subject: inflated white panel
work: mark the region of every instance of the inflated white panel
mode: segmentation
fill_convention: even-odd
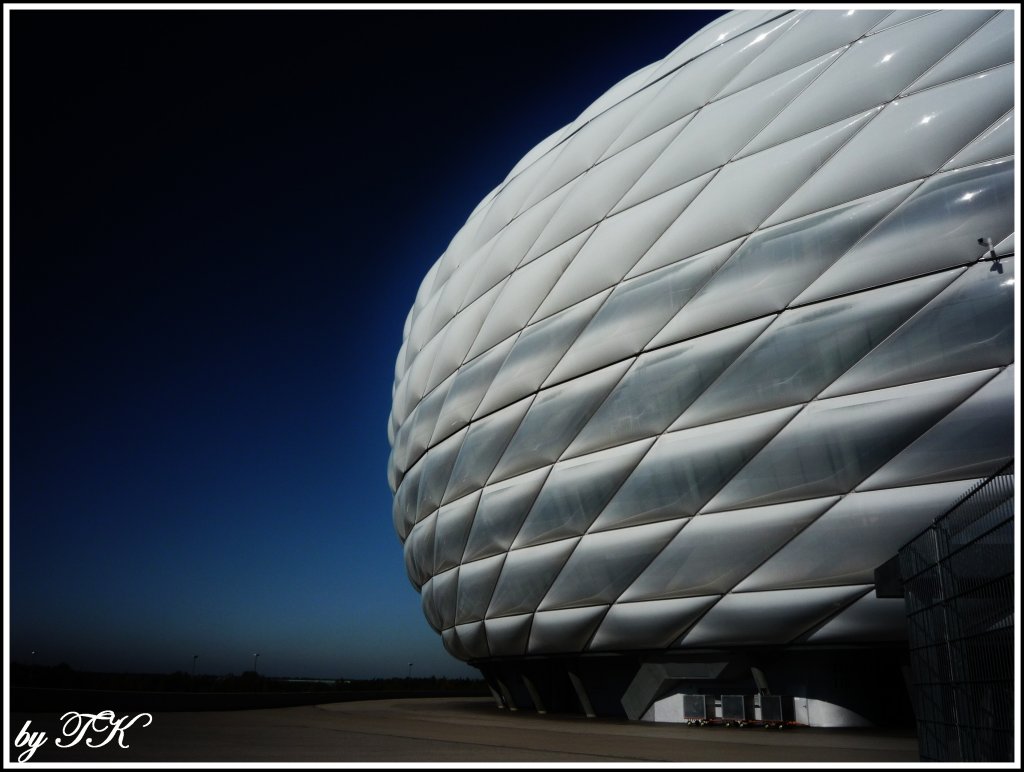
[[[795,24],[786,33],[782,44],[768,47],[724,89],[722,93],[732,93],[826,53],[837,51],[858,39],[890,13],[884,10],[863,9],[845,10],[811,10],[798,12],[795,16]]]
[[[986,247],[978,243],[978,238],[984,236],[996,243],[1013,229],[1013,184],[1014,172],[1012,160],[1004,160],[935,175],[919,187],[906,201],[800,296],[795,302],[805,303],[966,263],[984,255]],[[892,260],[893,254],[900,255],[900,260]]]
[[[908,91],[913,92],[934,86],[989,69],[1012,61],[1014,52],[1012,11],[1004,10],[999,13],[912,84]],[[947,12],[944,17],[956,12]]]
[[[793,222],[759,231],[748,238],[723,267],[692,300],[684,306],[652,341],[652,345],[657,346],[728,326],[766,314],[781,311],[878,222],[910,194],[913,186],[902,186],[897,188],[811,215]],[[734,303],[733,299],[740,296],[746,299],[744,303]]]
[[[468,561],[499,553],[504,554],[510,547],[522,523],[533,504],[551,468],[541,468],[520,476],[489,485],[483,489],[463,558]]]
[[[537,390],[609,294],[609,289],[550,317],[530,325],[518,336],[509,354],[477,409],[476,416],[481,416],[523,397]]]
[[[790,643],[821,621],[834,615],[870,590],[872,585],[734,594],[725,596],[708,611],[682,638],[678,645],[692,647],[729,644],[734,645],[771,645]]]
[[[890,102],[816,174],[768,220],[768,224],[780,222],[883,189],[932,174],[969,142],[1013,106],[1013,66],[1003,67]]]
[[[709,251],[618,284],[609,297],[549,376],[546,383],[555,383],[590,371],[608,361],[638,354],[691,297],[705,284],[732,253],[732,244]]]
[[[701,516],[690,519],[669,544],[621,596],[622,602],[728,593],[743,577],[795,536],[810,522],[835,502],[834,498],[816,500]]]
[[[852,114],[891,100],[968,35],[976,30],[994,14],[991,10],[976,11],[953,11],[925,16],[905,27],[891,29],[856,41],[812,84],[797,97],[777,119],[758,136],[754,149],[762,149],[803,134]]]
[[[637,442],[564,461],[555,464],[513,544],[517,547],[583,534],[626,477],[650,446],[653,440],[642,440]]]
[[[628,368],[630,362],[622,362],[540,392],[536,397],[526,418],[517,429],[494,471],[493,479],[500,480],[556,461],[576,436]]]
[[[678,518],[694,514],[797,412],[797,408],[785,408],[776,411],[667,434],[661,436],[594,523],[593,530]]]
[[[944,166],[943,170],[955,169],[979,163],[1012,155],[1014,148],[1014,111],[1011,110],[954,157]]]
[[[735,588],[737,592],[755,591],[849,584],[865,584],[873,582],[875,569],[895,554],[893,545],[901,546],[925,529],[937,517],[949,509],[977,480],[852,493],[840,500],[812,523],[753,572]],[[831,545],[856,543],[859,548],[839,551],[831,549]]]
[[[395,361],[386,477],[395,495],[392,516],[410,582],[421,592],[423,613],[453,657],[471,659],[714,647],[889,645],[903,637],[902,602],[876,599],[873,570],[1014,452],[1015,265],[1014,76],[1015,15],[1011,9],[744,10],[724,14],[659,61],[620,80],[567,125],[550,133],[482,200],[433,265],[428,255]]]
[[[525,654],[533,613],[492,619],[488,618],[483,622],[491,656],[508,656]]]
[[[644,200],[707,172],[728,162],[804,88],[828,66],[836,54],[827,55],[775,76],[723,99],[713,102],[697,112],[665,151],[657,165],[648,170],[630,192],[628,200]]]
[[[907,639],[905,601],[901,598],[878,598],[872,593],[868,593],[838,614],[808,636],[806,641],[814,643],[857,642],[899,641]]]
[[[463,563],[460,569],[457,600],[456,623],[462,623],[473,620],[483,620],[495,585],[505,559],[503,552],[488,558]]]
[[[916,384],[812,402],[772,440],[709,502],[707,512],[808,497],[847,493],[990,379],[995,371],[983,371]]]
[[[858,116],[824,128],[809,135],[727,164],[711,180],[706,187],[630,272],[630,276],[654,269],[752,232],[844,142],[866,122],[872,113],[864,113]],[[749,184],[750,179],[759,179],[761,184],[754,186]]]
[[[773,317],[761,319],[648,352],[640,355],[564,454],[569,457],[597,450],[631,440],[658,435],[663,432],[768,325]]]
[[[1013,304],[1015,260],[1008,259],[1001,262],[1002,272],[994,271],[992,263],[982,262],[965,271],[940,274],[955,280],[894,333],[860,360],[822,394],[826,397],[859,392],[1009,364],[1013,360],[1014,348]],[[898,286],[912,286],[936,277],[924,277]]]
[[[904,284],[895,285],[783,312],[687,410],[675,427],[695,426],[809,401],[838,376],[845,372],[948,284],[951,277],[940,274]]]
[[[513,550],[508,553],[487,611],[487,618],[524,612],[533,612],[577,542],[579,538],[571,538],[526,548]]]
[[[701,614],[717,600],[719,596],[711,596],[625,603],[617,603],[609,609],[588,648],[595,651],[606,650],[614,651],[633,648],[644,649],[667,648]]]
[[[989,476],[1014,457],[1013,425],[1005,419],[1014,412],[1013,365],[1005,369],[866,481],[860,487],[866,489],[892,485],[918,484],[932,481]]]
[[[603,617],[608,606],[590,606],[592,607],[541,611],[535,614],[527,651],[532,654],[583,650],[589,640],[591,635]]]
[[[541,604],[539,610],[572,607],[614,602],[622,592],[650,563],[682,525],[678,520],[584,535]]]
[[[589,229],[518,269],[509,278],[507,283],[492,304],[467,355],[470,359],[489,349],[512,334],[523,329],[537,310],[544,297],[537,292],[537,287],[552,287],[591,235],[594,229]]]

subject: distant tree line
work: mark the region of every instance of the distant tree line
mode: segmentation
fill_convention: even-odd
[[[170,673],[107,673],[75,670],[65,662],[54,666],[30,665],[14,662],[11,667],[12,686],[19,687],[167,692],[191,691],[200,692],[332,692],[400,691],[449,692],[455,694],[489,694],[484,679],[423,677],[415,678],[333,679],[296,679],[268,677],[253,671],[245,671],[238,675],[194,675],[181,671]]]

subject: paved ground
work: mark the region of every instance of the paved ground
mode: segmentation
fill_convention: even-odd
[[[831,730],[802,728],[774,731],[643,723],[498,710],[490,698],[457,698],[384,700],[261,710],[155,714],[149,727],[136,726],[125,733],[128,750],[121,749],[113,742],[101,748],[85,748],[84,741],[71,748],[56,748],[53,741],[61,735],[59,717],[52,714],[14,714],[11,723],[11,740],[28,719],[33,731],[46,731],[48,740],[32,757],[31,762],[603,762],[917,762],[917,742],[913,733],[876,730]],[[12,749],[12,762],[21,750]]]

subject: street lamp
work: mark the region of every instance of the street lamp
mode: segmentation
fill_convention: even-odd
[[[254,673],[257,672],[257,665],[258,657],[260,656],[259,652],[255,652],[257,653],[254,653],[254,662],[253,669]]]
[[[413,663],[408,663],[408,668],[407,679],[411,678],[411,673],[413,665]]]
[[[193,660],[192,675],[195,676],[196,670],[196,666],[199,656],[200,655],[196,654],[193,656]]]

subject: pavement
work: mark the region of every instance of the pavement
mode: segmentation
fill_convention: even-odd
[[[30,759],[30,763],[92,762],[96,763],[171,762],[421,763],[430,762],[495,763],[505,762],[592,763],[666,762],[671,763],[758,762],[822,763],[844,762],[887,763],[918,761],[917,741],[913,731],[849,729],[790,728],[782,731],[755,728],[693,727],[682,725],[499,710],[491,698],[446,697],[442,698],[392,699],[258,710],[154,713],[149,727],[139,722],[123,733],[126,750],[118,746],[116,739],[100,747],[86,747],[87,734],[74,746],[59,748],[55,743],[61,736],[61,720],[57,714],[19,713],[11,715],[11,744],[26,721],[31,721],[30,731],[46,731],[47,738]],[[94,732],[94,744],[102,741],[107,733]],[[25,748],[11,748],[11,762]]]

